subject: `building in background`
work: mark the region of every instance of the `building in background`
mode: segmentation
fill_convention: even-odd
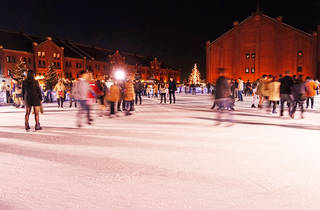
[[[48,66],[53,63],[59,77],[64,78],[77,78],[81,70],[87,70],[92,71],[95,79],[105,79],[111,76],[114,71],[120,68],[128,74],[138,75],[143,81],[152,78],[167,82],[171,76],[180,82],[180,70],[175,69],[159,61],[157,58],[121,52],[117,50],[111,50],[78,43],[71,41],[47,37],[39,37],[20,32],[13,32],[0,30],[0,75],[5,78],[8,78],[9,72],[17,66],[18,61],[22,58],[26,64],[28,69],[32,69],[36,72],[36,76],[45,77],[48,70]]]
[[[227,77],[236,79],[240,77],[246,81],[248,80],[253,81],[259,78],[264,74],[278,76],[289,70],[294,74],[314,77],[319,77],[320,57],[320,43],[319,39],[320,31],[320,26],[317,31],[310,34],[285,24],[282,17],[272,18],[258,10],[241,23],[237,22],[233,22],[233,28],[214,41],[213,42],[207,41],[206,46],[206,78],[207,82],[215,82],[218,76],[218,68],[224,68]]]

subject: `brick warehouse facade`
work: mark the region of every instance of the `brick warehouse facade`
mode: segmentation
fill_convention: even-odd
[[[264,74],[271,74],[277,76],[286,72],[286,70],[290,70],[292,74],[299,75],[310,76],[314,78],[319,77],[320,51],[320,26],[317,31],[310,34],[289,26],[282,21],[282,17],[272,18],[263,14],[261,11],[257,11],[241,23],[234,21],[234,27],[213,42],[207,41],[206,46],[206,66],[207,82],[214,83],[218,76],[218,68],[224,68],[227,77],[235,79],[240,77],[245,81],[249,80],[253,81],[259,78]]]
[[[48,66],[52,63],[54,63],[58,76],[66,78],[77,78],[81,70],[88,70],[92,71],[95,79],[105,79],[106,75],[111,75],[113,71],[119,68],[125,70],[127,74],[139,74],[142,80],[147,80],[151,78],[167,82],[170,77],[174,77],[177,82],[180,82],[180,70],[175,69],[159,61],[157,58],[121,52],[117,50],[110,50],[97,47],[49,37],[44,38],[30,35],[23,33],[0,30],[0,74],[4,77],[8,78],[8,72],[12,69],[17,68],[20,58],[24,61],[29,69],[35,70],[37,76],[45,76],[48,70]]]

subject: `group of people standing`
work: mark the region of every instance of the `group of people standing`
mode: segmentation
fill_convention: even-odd
[[[12,82],[12,86],[11,86],[5,82],[7,81],[3,80],[2,82],[0,91],[4,93],[5,99],[5,103],[12,103],[14,107],[19,108],[25,108],[25,107],[22,94],[22,81],[20,80],[13,79]]]
[[[284,116],[285,104],[288,108],[289,117],[293,118],[298,107],[301,109],[301,118],[303,118],[304,104],[306,104],[306,108],[314,109],[314,98],[317,93],[318,95],[319,83],[307,76],[304,80],[303,75],[295,76],[291,76],[288,70],[284,76],[263,75],[260,79],[252,83],[244,83],[241,78],[234,80],[227,79],[224,75],[224,70],[220,69],[220,75],[215,84],[215,100],[212,108],[218,107],[219,110],[234,110],[235,98],[238,98],[239,101],[243,101],[243,91],[248,87],[247,91],[252,94],[253,99],[251,108],[255,108],[257,103],[258,108],[261,109],[267,104],[268,110],[272,108],[272,113],[276,114],[277,105],[280,105],[280,116]],[[113,80],[113,84],[108,88],[105,83],[99,81],[95,81],[91,72],[81,71],[79,80],[66,84],[60,79],[53,89],[56,93],[58,106],[63,108],[66,92],[69,91],[70,95],[70,108],[74,102],[79,108],[77,116],[77,123],[78,127],[82,126],[81,121],[82,115],[86,114],[87,123],[91,124],[93,120],[91,112],[92,106],[98,103],[100,112],[99,116],[108,115],[111,117],[117,113],[124,111],[126,115],[131,115],[135,109],[135,105],[142,104],[142,95],[149,96],[145,92],[146,90],[144,84],[139,80],[129,76],[126,80]],[[41,130],[39,118],[43,97],[43,92],[38,82],[35,78],[32,70],[28,70],[25,79],[20,83],[21,94],[16,94],[17,103],[22,104],[26,107],[25,122],[25,130],[30,131],[29,118],[32,107],[34,107],[33,112],[35,115],[35,130]],[[167,84],[161,82],[153,86],[153,93],[156,98],[160,94],[160,103],[166,103],[167,93],[169,94],[170,104],[175,102],[175,93],[178,87],[172,77]],[[0,91],[7,91],[6,87],[3,83]],[[106,114],[106,108],[108,104],[110,108],[110,112]],[[18,85],[13,88],[19,89],[19,83],[13,83]]]
[[[306,108],[314,109],[314,98],[317,93],[318,95],[319,87],[319,82],[308,76],[303,78],[302,74],[298,76],[294,75],[292,76],[288,70],[284,76],[280,75],[278,77],[271,75],[264,75],[259,79],[250,84],[250,82],[244,83],[240,78],[237,80],[233,80],[227,79],[224,75],[224,70],[220,69],[220,76],[216,82],[215,100],[212,109],[214,109],[216,105],[220,109],[233,110],[234,102],[237,97],[239,101],[243,101],[243,97],[242,95],[244,90],[250,94],[252,94],[252,108],[256,108],[256,104],[259,109],[262,109],[265,105],[272,114],[277,114],[277,106],[280,105],[280,117],[284,116],[285,105],[287,104],[289,116],[293,119],[298,106],[301,111],[301,118],[303,118],[304,104],[306,104]]]
[[[306,102],[306,108],[314,108],[314,98],[318,90],[319,86],[315,80],[308,76],[304,79],[302,75],[297,76],[295,75],[291,76],[290,72],[288,70],[284,76],[280,75],[279,78],[272,75],[263,75],[257,82],[256,87],[254,91],[252,107],[256,106],[255,105],[256,98],[259,98],[258,108],[262,109],[265,102],[267,102],[269,109],[272,105],[272,114],[277,114],[276,109],[277,105],[280,105],[280,116],[284,116],[284,105],[286,104],[288,108],[288,112],[291,118],[294,118],[295,113],[298,107],[300,108],[301,112],[301,118],[303,118],[304,106]]]
[[[141,105],[142,97],[143,95],[148,97],[148,98],[152,97],[156,97],[157,99],[160,94],[160,103],[166,103],[168,97],[170,104],[175,102],[175,93],[177,90],[177,85],[173,78],[170,78],[169,82],[165,83],[162,81],[152,84],[148,85],[146,84],[144,85],[139,79],[135,80],[134,88],[135,92],[136,99],[135,100],[137,105],[138,101],[139,101]]]

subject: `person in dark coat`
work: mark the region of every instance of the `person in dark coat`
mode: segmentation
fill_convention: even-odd
[[[298,79],[294,80],[293,86],[292,86],[293,104],[292,108],[290,112],[290,117],[293,119],[297,108],[297,106],[299,106],[301,110],[301,118],[304,118],[303,114],[304,110],[303,104],[306,99],[306,87],[301,75],[299,75]]]
[[[142,103],[142,99],[141,95],[143,91],[143,85],[140,80],[136,79],[134,85],[135,99],[135,103],[137,106],[138,102],[138,98],[141,105]]]
[[[286,102],[289,109],[288,110],[289,114],[291,111],[292,106],[293,108],[293,102],[291,96],[292,92],[292,88],[294,84],[293,81],[292,77],[290,76],[290,72],[288,71],[286,71],[286,75],[279,80],[281,84],[280,87],[280,105],[281,103],[280,110],[280,116],[283,116],[284,110],[284,103]]]
[[[220,124],[222,120],[222,112],[225,110],[234,110],[233,107],[233,101],[231,91],[231,81],[229,80],[224,76],[225,70],[221,68],[220,70],[219,68],[219,76],[217,80],[216,81],[216,88],[215,101],[214,103],[218,105],[219,108],[217,114],[217,121],[216,125]],[[230,125],[232,125],[232,116],[228,111],[228,117],[227,115],[226,120],[230,122]]]
[[[26,131],[30,130],[29,122],[29,118],[31,111],[32,107],[34,107],[35,119],[36,124],[35,126],[35,130],[41,130],[39,119],[39,115],[40,107],[42,99],[42,96],[39,84],[37,80],[35,80],[33,71],[32,70],[28,70],[27,74],[27,78],[23,81],[22,86],[22,93],[26,109],[25,120],[25,127]]]
[[[174,78],[170,78],[168,90],[169,90],[169,95],[170,105],[172,102],[172,97],[173,99],[173,103],[175,103],[175,91],[177,90],[176,83],[173,79]]]

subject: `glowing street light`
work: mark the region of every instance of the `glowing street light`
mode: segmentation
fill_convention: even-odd
[[[124,80],[126,75],[125,76],[125,72],[121,69],[117,69],[119,70],[116,70],[115,75],[116,80]]]

